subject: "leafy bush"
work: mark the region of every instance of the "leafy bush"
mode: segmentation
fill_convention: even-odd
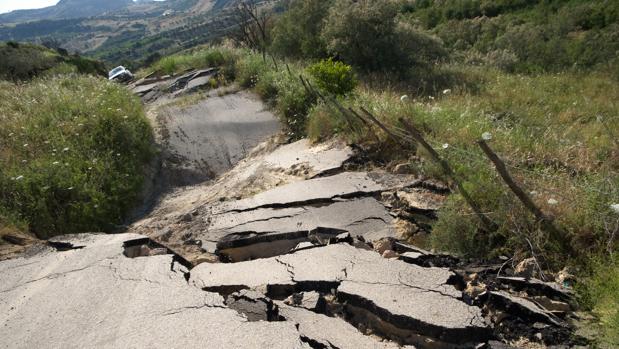
[[[335,62],[330,58],[326,60],[323,60],[308,67],[308,72],[315,80],[319,88],[334,95],[345,95],[353,91],[357,84],[357,80],[351,66],[345,64],[341,62]]]
[[[110,231],[121,222],[136,200],[141,189],[144,167],[152,155],[152,130],[143,113],[140,101],[118,85],[97,78],[72,75],[39,80],[23,85],[0,83],[0,208],[2,215],[26,222],[30,231],[43,239],[58,234],[94,231]]]
[[[322,34],[330,54],[341,59],[345,62],[368,72],[373,71],[393,71],[402,73],[407,71],[416,65],[424,65],[445,55],[439,42],[407,25],[398,21],[399,7],[396,2],[385,0],[374,1],[364,0],[359,1],[347,0],[336,0],[329,12]]]

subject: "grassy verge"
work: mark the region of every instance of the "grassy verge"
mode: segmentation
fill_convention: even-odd
[[[27,84],[0,83],[0,213],[8,222],[25,222],[29,231],[42,238],[60,234],[93,231],[110,231],[120,224],[137,197],[143,180],[143,168],[152,154],[151,129],[143,114],[140,101],[120,86],[97,78],[73,75],[37,80]]]

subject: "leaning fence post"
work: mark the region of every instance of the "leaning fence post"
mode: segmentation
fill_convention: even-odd
[[[460,193],[465,200],[483,224],[487,231],[491,232],[498,230],[498,225],[487,217],[481,210],[478,204],[473,199],[460,181],[456,177],[454,172],[447,162],[443,159],[440,156],[425,140],[420,132],[413,126],[403,118],[398,119],[406,130],[430,155],[432,159],[440,165],[443,171],[456,185]]]
[[[384,131],[391,140],[396,143],[400,143],[397,136],[385,126],[375,117],[367,110],[363,107],[360,107],[360,110],[373,122],[380,128]]]
[[[508,170],[505,164],[490,147],[485,140],[478,140],[478,144],[482,150],[494,165],[501,177],[514,194],[520,200],[527,210],[531,212],[542,225],[543,228],[550,233],[551,238],[559,243],[564,247],[568,247],[564,238],[566,234],[553,224],[553,219],[545,214],[533,201],[529,196],[514,180]]]

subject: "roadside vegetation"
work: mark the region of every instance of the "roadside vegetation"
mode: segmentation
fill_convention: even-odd
[[[533,255],[547,272],[557,272],[565,267],[580,278],[578,289],[583,305],[598,315],[601,334],[598,345],[604,347],[616,346],[619,329],[619,293],[617,289],[619,214],[619,62],[616,55],[619,35],[618,5],[611,1],[530,1],[526,0],[484,1],[393,1],[311,0],[290,2],[289,9],[271,20],[266,43],[240,48],[227,44],[214,47],[201,47],[163,59],[143,72],[176,73],[188,68],[221,66],[220,82],[252,88],[278,112],[292,139],[308,137],[316,141],[339,136],[366,149],[375,165],[390,168],[405,161],[416,174],[450,181],[424,150],[411,142],[397,143],[377,128],[372,132],[351,127],[340,109],[309,92],[298,76],[302,76],[323,95],[334,97],[343,108],[366,109],[391,129],[402,128],[400,117],[413,124],[451,166],[486,216],[496,223],[499,228],[487,232],[456,190],[440,213],[426,246],[468,257],[496,257],[503,254],[517,262]],[[476,142],[485,134],[491,147],[505,162],[509,171],[542,210],[553,218],[562,235],[553,238],[507,187]],[[268,46],[266,57],[259,51]]]
[[[114,231],[134,204],[141,189],[144,167],[152,154],[151,129],[143,113],[140,101],[118,85],[99,78],[72,74],[40,78],[28,83],[0,82],[0,230],[7,233],[14,229],[26,231],[40,238],[47,238],[55,235],[93,231]]]

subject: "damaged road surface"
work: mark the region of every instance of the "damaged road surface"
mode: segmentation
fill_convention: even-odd
[[[53,238],[17,258],[0,262],[0,347],[5,348],[303,348],[321,349],[396,348],[442,349],[447,348],[508,348],[516,343],[559,345],[569,341],[570,294],[545,282],[498,274],[502,267],[468,269],[457,258],[418,248],[409,244],[428,235],[450,188],[406,174],[393,174],[360,166],[363,156],[339,141],[312,145],[307,139],[288,144],[278,134],[279,122],[247,91],[221,96],[209,94],[182,107],[182,103],[156,104],[207,87],[216,70],[190,71],[180,76],[142,80],[133,91],[150,103],[151,119],[157,128],[162,161],[156,175],[162,183],[152,182],[150,205],[123,235],[86,234]]]
[[[0,344],[5,348],[188,348],[202,347],[215,348],[306,348],[293,324],[288,322],[251,322],[237,312],[225,306],[222,296],[189,286],[185,278],[186,269],[171,254],[132,258],[125,257],[123,244],[143,237],[131,234],[116,235],[91,235],[69,238],[63,241],[83,247],[62,252],[44,251],[29,258],[20,258],[0,263]]]
[[[194,268],[191,273],[190,283],[206,291],[224,293],[247,289],[261,290],[271,297],[280,299],[299,291],[335,292],[336,299],[344,307],[343,311],[352,323],[363,324],[385,337],[402,343],[425,347],[435,341],[442,345],[476,343],[486,340],[490,335],[489,328],[482,315],[481,309],[467,304],[460,299],[461,293],[449,282],[456,276],[447,269],[435,268],[424,268],[397,260],[383,258],[377,253],[356,248],[347,244],[335,244],[330,246],[307,249],[283,256],[231,264],[202,264]]]

